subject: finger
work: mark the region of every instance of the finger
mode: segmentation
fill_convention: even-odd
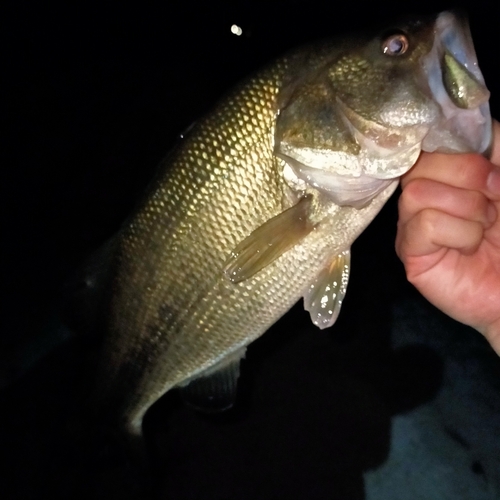
[[[495,165],[500,166],[500,124],[497,120],[493,120],[493,144],[492,151],[491,160]]]
[[[404,224],[398,224],[398,233],[396,241],[396,250],[403,263],[407,258],[433,254],[443,248],[455,249],[464,254],[472,254],[479,246],[483,237],[483,228],[481,223],[470,221],[455,217],[434,209],[424,209]]]
[[[486,328],[477,328],[487,339],[497,354],[500,356],[500,320],[498,320]]]
[[[487,159],[479,155],[473,154],[463,154],[455,155],[436,153],[422,153],[416,164],[402,179],[402,185],[403,189],[411,180],[418,178],[424,178],[433,180],[459,188],[479,191],[493,200],[500,200],[500,173],[494,164]],[[488,185],[489,175],[497,172],[499,177],[498,186],[496,184],[492,187]]]
[[[497,213],[495,208],[481,192],[458,188],[424,178],[418,178],[407,183],[399,199],[399,220],[404,224],[417,213],[427,208],[438,210],[459,218],[481,223],[485,229],[491,226],[496,219]]]

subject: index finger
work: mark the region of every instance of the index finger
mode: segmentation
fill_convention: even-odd
[[[500,124],[497,120],[493,120],[493,144],[491,158],[491,162],[500,167]]]
[[[477,154],[459,154],[427,153],[423,152],[414,167],[406,174],[402,178],[402,185],[403,187],[412,180],[418,178],[424,178],[459,188],[475,190],[482,192],[486,190],[487,179],[493,167],[491,162],[487,159]]]
[[[419,178],[424,178],[463,189],[474,190],[481,192],[491,199],[500,200],[500,182],[488,182],[489,176],[496,170],[500,176],[500,169],[494,166],[500,166],[500,123],[493,121],[493,141],[491,161],[478,154],[454,154],[432,153],[422,153],[414,167],[402,177],[402,185],[403,189],[410,181]],[[495,189],[498,185],[499,190]]]

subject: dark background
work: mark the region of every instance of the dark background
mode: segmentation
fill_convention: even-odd
[[[178,135],[209,108],[233,84],[279,54],[303,42],[359,29],[402,14],[435,12],[451,6],[448,2],[375,2],[370,8],[353,3],[314,0],[256,1],[168,2],[145,4],[15,2],[2,14],[2,107],[8,128],[3,137],[2,196],[5,223],[2,235],[3,290],[0,340],[1,442],[10,466],[4,471],[8,498],[39,498],[44,491],[56,496],[140,498],[141,482],[130,463],[106,443],[94,454],[73,443],[61,430],[80,401],[79,390],[91,348],[61,324],[58,313],[61,286],[82,261],[115,232],[166,152],[174,145]],[[393,249],[397,216],[395,197],[354,246],[352,276],[342,315],[334,328],[320,333],[299,304],[250,348],[243,370],[240,399],[233,413],[209,419],[185,410],[173,392],[151,410],[144,425],[152,453],[155,489],[160,498],[366,498],[362,473],[385,462],[389,454],[391,417],[431,401],[442,387],[445,352],[420,344],[394,350],[394,304],[414,300],[428,316],[434,316],[463,342],[476,346],[495,370],[500,369],[482,339],[436,312],[407,283]],[[468,12],[481,68],[492,93],[492,114],[500,117],[498,61],[499,3],[472,2],[460,5]],[[233,22],[244,28],[241,38],[229,33]]]

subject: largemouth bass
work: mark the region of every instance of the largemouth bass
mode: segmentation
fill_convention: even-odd
[[[199,409],[224,409],[232,404],[239,374],[239,363],[247,347],[302,298],[314,324],[321,328],[331,326],[338,316],[348,283],[351,244],[372,220],[396,188],[399,177],[411,168],[422,150],[431,151],[487,153],[491,140],[489,94],[478,66],[466,20],[447,11],[436,16],[393,25],[372,36],[361,36],[310,45],[280,58],[244,82],[217,104],[213,111],[195,125],[176,150],[167,157],[143,201],[113,241],[116,248],[108,335],[104,343],[97,400],[105,412],[131,435],[140,436],[143,417],[150,406],[171,388],[180,388],[186,401]]]

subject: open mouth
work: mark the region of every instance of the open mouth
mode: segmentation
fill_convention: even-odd
[[[327,195],[338,205],[347,205],[360,208],[396,181],[415,164],[421,151],[455,153],[474,152],[488,154],[492,140],[492,127],[488,101],[490,94],[486,87],[477,60],[467,20],[450,12],[444,12],[437,16],[432,27],[432,49],[415,64],[415,78],[404,82],[410,90],[415,87],[414,94],[401,92],[401,99],[396,89],[394,102],[389,99],[380,106],[380,115],[387,113],[391,120],[377,120],[376,116],[366,116],[361,105],[358,110],[351,100],[343,101],[341,96],[335,95],[336,102],[324,107],[338,119],[338,125],[359,149],[351,151],[340,147],[306,146],[284,141],[280,144],[276,154],[285,161],[292,171],[291,185],[302,186],[308,185]],[[405,107],[408,101],[413,104],[412,98],[418,105]],[[411,117],[413,121],[409,124],[403,118]],[[418,102],[424,95],[423,104]]]
[[[488,101],[490,94],[485,85],[483,76],[479,68],[467,20],[449,12],[443,12],[437,17],[435,27],[436,36],[432,50],[422,61],[433,100],[440,106],[441,116],[432,126],[422,142],[422,150],[429,152],[437,151],[450,153],[477,152],[484,154],[488,152],[492,141],[491,120]]]

